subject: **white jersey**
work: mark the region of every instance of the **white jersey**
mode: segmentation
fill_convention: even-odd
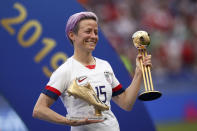
[[[67,89],[73,80],[77,78],[87,78],[86,81],[88,81],[101,101],[103,102],[110,107],[110,110],[102,112],[102,115],[107,118],[107,119],[102,122],[93,124],[79,126],[75,127],[71,127],[71,131],[119,131],[119,125],[116,118],[112,112],[111,109],[110,105],[110,101],[112,97],[118,95],[124,91],[124,90],[119,82],[116,78],[112,69],[109,63],[106,61],[96,58],[95,57],[96,64],[94,65],[87,66],[87,67],[83,65],[72,57],[70,57],[67,61],[58,68],[52,75],[46,87],[43,91],[43,93],[55,99],[57,99],[59,95],[63,103],[67,110],[68,115],[71,116],[83,117],[86,116],[93,116],[94,114],[94,110],[93,106],[89,106],[88,103],[80,99],[76,99],[72,96],[68,96]]]

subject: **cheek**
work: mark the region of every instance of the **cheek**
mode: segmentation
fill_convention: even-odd
[[[85,39],[83,40],[90,38],[90,36],[85,34],[83,34],[82,36],[81,34],[81,39]]]

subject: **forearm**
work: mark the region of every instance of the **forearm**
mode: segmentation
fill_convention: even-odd
[[[33,113],[33,117],[44,120],[50,122],[58,124],[62,124],[66,125],[67,124],[67,120],[66,117],[63,116],[57,113],[51,109],[50,108],[50,107],[52,104],[54,100],[50,99],[48,99],[50,98],[46,96],[42,94],[41,94],[39,99],[34,108]],[[47,103],[46,102],[47,100],[51,102]]]
[[[137,68],[136,69],[135,74],[133,78],[132,82],[127,89],[123,93],[119,95],[112,99],[121,107],[121,108],[128,111],[131,110],[136,100],[138,93],[140,89],[141,82],[143,77],[142,76],[141,70]]]
[[[138,93],[140,89],[141,82],[143,77],[142,76],[141,70],[140,69],[136,69],[136,71],[131,84],[129,86],[125,91],[125,100],[124,102],[126,110],[131,110],[133,106],[134,102],[135,103]]]
[[[43,120],[53,123],[67,125],[67,121],[66,117],[63,116],[55,112],[51,109],[47,107],[43,106],[39,107],[35,107],[33,113],[33,117]]]

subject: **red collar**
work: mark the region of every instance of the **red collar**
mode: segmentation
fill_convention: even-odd
[[[86,67],[90,69],[95,69],[96,65],[87,65]]]

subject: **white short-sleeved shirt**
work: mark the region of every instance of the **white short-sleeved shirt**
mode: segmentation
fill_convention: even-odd
[[[100,58],[95,58],[96,64],[94,65],[85,66],[83,65],[72,57],[69,57],[66,62],[59,67],[52,75],[50,79],[42,93],[43,93],[57,100],[59,96],[67,110],[68,115],[71,116],[79,116],[77,117],[84,116],[90,116],[94,115],[94,110],[93,106],[89,106],[88,103],[80,99],[76,99],[72,96],[68,96],[67,89],[70,85],[73,80],[77,78],[80,79],[86,78],[82,81],[82,85],[85,82],[89,82],[92,87],[99,98],[99,99],[110,107],[110,110],[102,112],[103,116],[107,118],[107,119],[100,123],[79,126],[75,127],[71,127],[71,131],[119,131],[119,125],[116,118],[112,112],[111,110],[110,101],[112,97],[120,94],[125,91],[124,90],[119,82],[116,78],[112,69],[110,65],[107,61],[99,59]],[[77,82],[80,84],[80,81]]]

